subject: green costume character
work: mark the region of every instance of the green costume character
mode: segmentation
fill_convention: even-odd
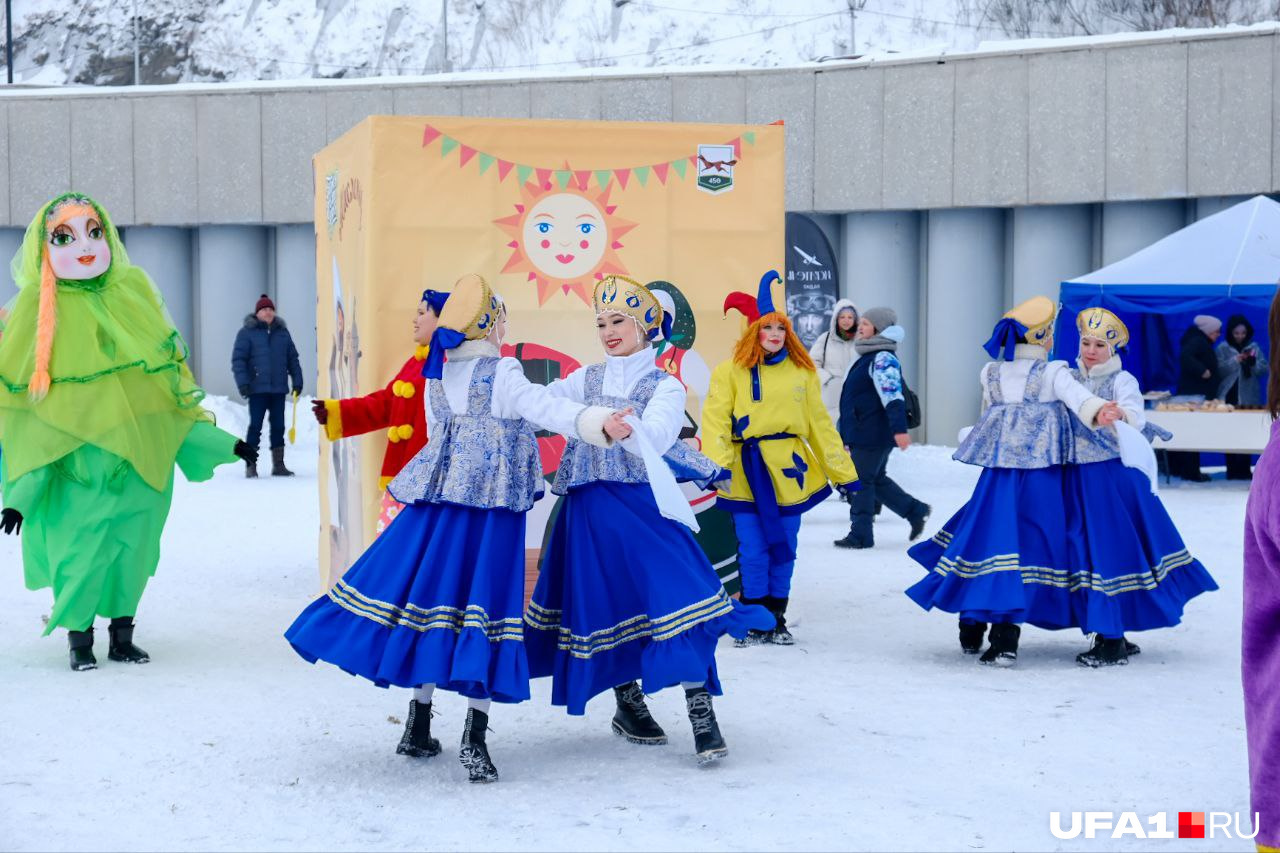
[[[144,664],[150,657],[131,642],[137,605],[159,559],[159,542],[171,502],[175,462],[191,482],[210,479],[216,466],[257,456],[233,436],[217,428],[186,362],[189,352],[167,313],[161,296],[144,271],[130,263],[117,231],[102,207],[84,195],[68,194],[53,199],[37,213],[11,266],[18,290],[0,330],[0,497],[4,503],[0,531],[21,534],[25,582],[30,590],[53,587],[54,605],[44,634],[59,626],[68,629],[72,670],[96,668],[92,647],[94,616],[111,618],[109,659]]]

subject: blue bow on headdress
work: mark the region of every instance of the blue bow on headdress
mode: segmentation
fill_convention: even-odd
[[[778,272],[774,270],[770,270],[762,276],[758,289],[757,302],[759,316],[775,312],[775,308],[772,296],[771,287],[771,283],[776,280],[780,280],[780,276]]]
[[[1014,360],[1015,348],[1018,342],[1018,338],[1026,334],[1028,327],[1014,319],[1009,317],[1004,317],[996,323],[991,336],[983,346],[992,359],[1010,361]]]
[[[663,339],[668,341],[671,340],[673,329],[673,319],[670,313],[664,310],[663,317],[659,326],[651,329],[646,333],[649,340],[656,340],[660,333]]]
[[[466,340],[466,335],[462,332],[453,329],[437,326],[431,337],[428,354],[422,368],[422,375],[428,379],[441,379],[446,351],[457,347]]]
[[[432,289],[423,290],[422,298],[421,302],[426,302],[435,315],[439,316],[449,296],[449,292],[436,291]]]

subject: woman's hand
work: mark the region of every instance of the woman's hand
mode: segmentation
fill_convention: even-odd
[[[1102,426],[1110,426],[1122,419],[1123,415],[1118,405],[1114,402],[1108,402],[1099,411],[1096,417],[1097,423]]]
[[[632,427],[623,421],[627,417],[634,414],[634,408],[629,407],[620,411],[616,411],[607,418],[604,424],[604,431],[610,438],[616,441],[629,437],[632,433]]]
[[[906,451],[912,444],[911,439],[908,433],[899,433],[894,435],[894,440],[898,448],[903,451]]]

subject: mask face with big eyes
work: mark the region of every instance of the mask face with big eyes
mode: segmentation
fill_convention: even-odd
[[[95,215],[81,215],[72,217],[56,226],[48,232],[48,248],[51,267],[56,277],[65,280],[84,280],[96,277],[106,272],[111,265],[111,251],[101,222]]]

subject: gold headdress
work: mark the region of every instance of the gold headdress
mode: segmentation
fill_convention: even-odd
[[[1113,355],[1118,348],[1127,346],[1129,339],[1129,333],[1124,323],[1113,313],[1101,307],[1092,307],[1082,311],[1077,315],[1076,324],[1081,337],[1095,338],[1106,343]]]
[[[635,280],[617,275],[608,275],[598,283],[593,293],[593,304],[597,315],[608,313],[621,313],[635,320],[646,339],[652,340],[662,331],[669,332],[670,323],[661,304],[649,289]]]

